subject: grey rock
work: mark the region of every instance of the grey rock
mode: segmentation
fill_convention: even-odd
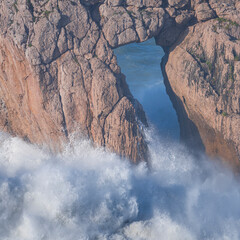
[[[180,14],[175,17],[175,20],[178,26],[182,27],[187,25],[189,22],[194,16],[194,12],[192,11],[181,11]]]
[[[168,0],[169,5],[175,8],[181,8],[187,5],[189,1],[190,0]]]
[[[196,14],[198,21],[205,21],[213,18],[215,15],[212,9],[211,10],[208,4],[209,3],[202,3],[200,4],[196,7]]]
[[[126,4],[130,6],[141,7],[153,7],[157,8],[162,6],[162,0],[125,0]]]

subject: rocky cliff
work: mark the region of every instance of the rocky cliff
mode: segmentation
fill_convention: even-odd
[[[179,115],[185,115],[185,117],[180,118],[182,134],[185,139],[191,140],[195,132],[189,129],[190,125],[183,124],[188,120],[192,122],[196,128],[205,147],[206,152],[211,156],[219,156],[227,160],[238,172],[240,169],[240,65],[240,14],[238,10],[240,6],[239,2],[233,1],[215,1],[209,1],[209,3],[204,2],[193,5],[198,22],[193,24],[186,29],[181,35],[177,42],[170,48],[168,60],[165,67],[166,73],[172,89],[178,100],[175,106],[179,110],[179,102],[183,106],[184,114],[179,112]]]
[[[168,80],[174,93],[184,105],[183,109],[186,113],[186,118],[190,119],[197,128],[205,146],[212,146],[206,151],[219,154],[232,152],[237,162],[240,152],[239,125],[239,30],[239,2],[231,0],[190,1],[186,0],[74,0],[5,0],[0,2],[0,57],[1,61],[0,74],[0,125],[1,129],[24,138],[32,142],[49,144],[54,148],[76,131],[88,136],[96,143],[131,159],[135,162],[147,159],[147,147],[141,127],[147,124],[145,114],[140,104],[133,98],[117,63],[113,48],[133,42],[141,42],[153,37],[169,54],[169,60],[166,65]],[[209,141],[215,142],[209,145]]]

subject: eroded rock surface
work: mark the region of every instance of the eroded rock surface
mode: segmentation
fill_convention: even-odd
[[[132,96],[118,65],[112,48],[135,41],[143,41],[158,34],[163,24],[165,13],[161,7],[162,1],[138,1],[137,8],[134,1],[127,1],[123,6],[121,1],[90,1],[69,0],[64,1],[52,0],[41,1],[19,0],[9,0],[0,2],[0,25],[1,37],[0,41],[1,55],[0,83],[1,101],[1,129],[37,143],[46,143],[56,147],[59,143],[67,139],[71,133],[78,131],[90,137],[94,142],[131,159],[135,162],[147,159],[147,149],[142,130],[142,125],[147,125],[145,114],[141,106]],[[139,13],[139,7],[147,6],[148,12]],[[139,22],[134,22],[132,14],[139,14]]]
[[[180,39],[180,43],[173,47],[169,55],[169,59],[166,65],[166,71],[173,90],[182,101],[189,118],[196,124],[207,152],[211,155],[219,155],[231,161],[231,164],[239,166],[240,140],[240,64],[240,39],[240,28],[238,24],[229,20],[215,19],[210,21],[198,24],[191,27],[186,31],[184,39]]]
[[[155,36],[156,43],[167,49],[170,47],[169,61],[166,66],[166,71],[172,89],[185,105],[185,111],[198,128],[203,141],[207,147],[211,134],[201,134],[203,124],[218,137],[212,138],[216,146],[206,151],[225,156],[220,148],[232,150],[236,164],[240,152],[239,127],[239,18],[240,2],[229,0],[192,1],[188,0],[63,0],[8,0],[0,2],[0,57],[1,61],[0,74],[0,126],[2,130],[25,138],[32,142],[50,144],[53,148],[59,146],[60,142],[67,140],[70,134],[78,131],[91,138],[94,142],[131,159],[135,162],[147,159],[147,147],[141,127],[147,124],[145,114],[140,104],[134,99],[129,90],[112,49],[133,42],[141,42]],[[221,144],[215,142],[220,140]]]

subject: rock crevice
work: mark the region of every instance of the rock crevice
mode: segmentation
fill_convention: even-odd
[[[184,99],[184,106],[189,119],[196,125],[205,146],[210,142],[201,128],[203,121],[207,125],[205,129],[217,136],[215,141],[227,143],[235,154],[235,159],[239,158],[240,148],[239,129],[239,60],[240,54],[239,41],[240,21],[239,14],[240,6],[238,1],[228,0],[191,1],[185,0],[78,0],[8,0],[0,2],[0,57],[1,61],[0,76],[0,125],[1,129],[40,144],[45,143],[56,146],[77,130],[91,138],[94,142],[131,159],[135,162],[147,159],[147,147],[141,125],[147,125],[145,114],[141,106],[134,98],[130,92],[113,51],[116,47],[133,42],[141,42],[153,37],[169,54],[169,59],[166,65],[166,73],[173,92],[180,99]],[[221,153],[222,144],[215,144],[208,152]]]

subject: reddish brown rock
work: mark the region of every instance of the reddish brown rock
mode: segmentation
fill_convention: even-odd
[[[0,129],[27,139],[31,142],[50,145],[54,150],[63,141],[67,141],[70,135],[77,131],[93,140],[95,144],[104,146],[109,149],[136,162],[147,159],[147,147],[142,129],[147,123],[143,109],[130,93],[124,77],[121,72],[112,48],[133,42],[141,42],[155,36],[156,43],[166,48],[171,48],[166,70],[172,89],[179,98],[188,119],[198,130],[208,153],[219,155],[229,159],[236,164],[240,153],[239,130],[239,24],[239,2],[232,0],[213,0],[205,1],[171,0],[167,1],[157,0],[104,0],[66,0],[62,1],[52,0],[8,0],[0,2],[0,57],[1,61],[0,76]]]
[[[125,16],[120,11],[116,17],[116,28],[110,29],[113,35],[108,35],[104,29],[108,29],[112,20],[111,11],[107,4],[101,7],[107,11],[106,19],[102,23],[102,30],[91,17],[88,6],[101,3],[101,1],[84,1],[84,6],[78,1],[30,1],[20,0],[16,2],[9,0],[0,3],[0,11],[1,23],[0,28],[1,32],[0,47],[1,68],[0,79],[1,107],[0,112],[1,116],[0,129],[24,138],[34,143],[47,144],[53,149],[59,148],[62,142],[66,141],[72,133],[78,132],[91,138],[96,145],[104,146],[109,149],[136,162],[147,159],[147,149],[142,130],[142,124],[147,124],[143,110],[131,94],[125,81],[125,77],[121,73],[110,45],[118,46],[133,41],[138,41],[134,23],[124,8],[116,7],[113,12],[117,10],[125,11]],[[146,39],[156,31],[158,26],[152,28],[146,29]],[[107,16],[111,17],[111,21],[107,21]],[[107,41],[102,32],[108,37]],[[131,28],[133,35],[129,32]]]
[[[64,120],[62,113],[57,107],[54,116],[50,116],[44,107],[44,101],[40,84],[39,77],[35,72],[33,68],[29,63],[22,50],[18,49],[13,42],[4,38],[0,38],[0,57],[1,61],[0,74],[1,116],[1,128],[3,130],[22,137],[33,142],[40,143],[49,143],[54,149],[56,140],[66,137],[62,128]]]
[[[198,130],[207,153],[212,156],[220,156],[228,161],[232,165],[240,170],[240,164],[239,160],[240,152],[240,77],[240,57],[240,41],[232,41],[232,38],[236,39],[240,38],[240,26],[227,21],[212,20],[205,23],[199,24],[189,28],[183,35],[181,40],[171,49],[166,67],[166,72],[172,89],[178,98],[182,100],[185,111],[189,119],[194,123]],[[230,29],[227,24],[233,24]],[[186,128],[181,131],[188,131]]]

